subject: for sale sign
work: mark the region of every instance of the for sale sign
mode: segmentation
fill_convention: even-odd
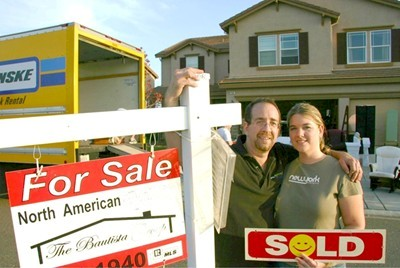
[[[186,259],[187,255],[178,155],[176,148],[171,150],[157,151],[153,154],[147,153],[56,166],[46,167],[38,175],[35,169],[8,172],[6,176],[11,210],[20,264],[21,267],[52,267],[59,266],[82,267],[154,267]]]
[[[280,229],[258,229],[246,228],[245,232],[246,254],[246,259],[251,260],[286,261],[293,262],[296,257],[304,254],[315,260],[331,262],[362,263],[385,263],[385,250],[386,230],[308,230]]]

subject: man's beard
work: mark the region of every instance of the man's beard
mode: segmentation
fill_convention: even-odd
[[[258,139],[255,142],[255,147],[259,150],[263,152],[269,152],[272,148],[274,144],[274,138],[273,134],[269,134],[271,133],[267,134],[260,135],[261,137],[261,139],[265,137],[269,139],[269,142],[265,143]]]

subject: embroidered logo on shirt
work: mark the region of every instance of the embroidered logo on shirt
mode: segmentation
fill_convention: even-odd
[[[320,178],[317,174],[315,177],[302,176],[296,175],[290,175],[289,180],[289,182],[297,183],[302,184],[319,184]]]

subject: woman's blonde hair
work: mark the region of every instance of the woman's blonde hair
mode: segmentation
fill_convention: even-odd
[[[323,130],[323,135],[321,139],[320,140],[320,148],[323,153],[328,154],[330,150],[330,147],[326,145],[325,140],[326,127],[323,119],[321,114],[318,109],[314,106],[308,103],[302,102],[303,103],[298,103],[293,106],[289,111],[287,115],[288,126],[290,126],[290,121],[292,116],[296,114],[301,114],[301,115],[309,117],[318,127],[322,126]]]

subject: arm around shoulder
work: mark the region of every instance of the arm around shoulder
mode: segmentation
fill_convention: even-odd
[[[362,180],[363,174],[363,170],[359,160],[355,158],[348,153],[342,151],[330,150],[329,153],[330,155],[338,160],[344,172],[349,175],[350,179],[354,182],[358,182]]]

